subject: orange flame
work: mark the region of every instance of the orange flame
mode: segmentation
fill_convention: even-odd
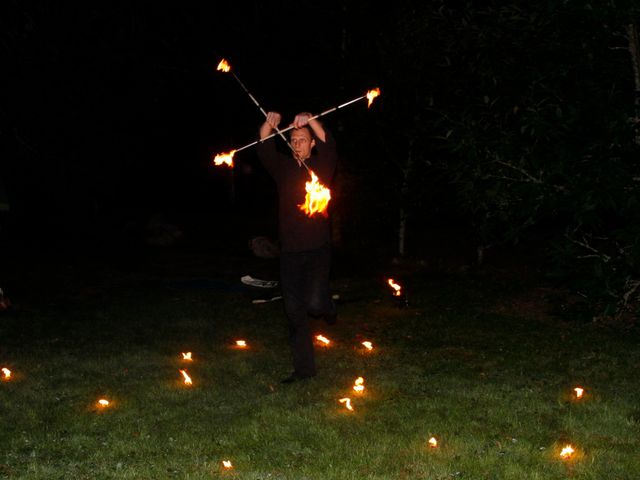
[[[402,287],[398,284],[391,278],[388,279],[388,283],[394,290],[393,296],[400,296],[401,294],[401,289]]]
[[[346,408],[350,411],[352,411],[354,410],[351,404],[351,402],[350,398],[343,398],[339,400],[340,403],[344,403]]]
[[[575,451],[571,445],[567,444],[561,451],[560,453],[560,457],[564,459],[568,459],[572,456]]]
[[[222,463],[224,468],[227,469],[232,469],[233,467],[231,461],[227,460],[223,460]]]
[[[432,448],[437,448],[438,444],[437,440],[435,437],[431,437],[428,441],[429,447]]]
[[[182,354],[183,360],[188,361],[192,361],[192,352],[183,352]]]
[[[582,398],[584,393],[584,389],[580,387],[577,387],[573,389],[575,393],[576,398],[578,399]]]
[[[1,370],[4,376],[4,379],[10,379],[11,377],[11,371],[7,368],[5,367],[1,369]]]
[[[368,341],[364,341],[361,343],[367,350],[371,351],[373,348],[372,342]]]
[[[242,348],[246,348],[247,346],[247,344],[245,340],[238,340],[235,342],[237,347]]]
[[[219,63],[217,67],[217,71],[221,71],[226,73],[230,71],[231,67],[227,61],[223,58]]]
[[[364,381],[363,377],[358,377],[355,381],[355,383],[352,389],[358,393],[362,393],[363,392],[365,388],[364,385]]]
[[[330,340],[322,335],[317,335],[315,338],[320,342],[325,345],[329,345],[330,344]]]
[[[192,380],[191,378],[186,371],[187,370],[180,370],[180,372],[184,378],[184,384],[187,385],[192,385]]]
[[[110,403],[108,400],[104,399],[99,399],[98,402],[97,402],[100,407],[104,408],[110,405]]]
[[[310,171],[312,180],[306,183],[305,189],[306,189],[305,203],[298,207],[310,217],[317,212],[327,216],[327,208],[328,204],[331,199],[331,194],[330,190],[317,180],[319,179],[314,172]]]
[[[225,164],[230,167],[233,167],[233,156],[237,150],[233,150],[228,153],[222,153],[215,156],[214,161],[214,165],[219,166],[223,164]]]
[[[374,89],[367,92],[366,96],[368,100],[368,108],[370,107],[374,99],[380,95],[380,91],[379,87]]]

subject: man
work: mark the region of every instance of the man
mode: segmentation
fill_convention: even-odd
[[[280,258],[280,279],[285,311],[288,320],[294,372],[282,382],[290,383],[316,376],[316,370],[312,336],[309,323],[309,316],[323,316],[326,322],[333,325],[336,320],[336,310],[329,291],[329,278],[331,259],[329,220],[327,216],[317,213],[310,217],[298,207],[305,202],[305,184],[311,178],[303,163],[316,173],[321,183],[328,186],[335,172],[337,157],[335,142],[330,133],[309,113],[300,113],[294,119],[290,139],[294,159],[277,151],[273,137],[258,144],[257,150],[260,160],[277,184],[279,203],[279,228],[281,249]],[[282,117],[278,112],[269,112],[265,122],[260,129],[260,138],[264,139],[277,129]]]

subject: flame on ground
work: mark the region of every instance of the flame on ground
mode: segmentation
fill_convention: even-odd
[[[229,72],[231,68],[228,62],[223,58],[219,63],[217,67],[217,71],[228,72]]]
[[[437,440],[435,437],[431,437],[428,441],[429,447],[432,448],[437,448],[438,444]]]
[[[390,278],[388,279],[388,283],[394,290],[393,296],[400,296],[401,294],[401,289],[402,287],[393,280],[395,279]]]
[[[352,389],[358,393],[362,393],[363,392],[365,388],[364,385],[364,381],[363,377],[358,377],[355,381],[355,383]]]
[[[182,354],[183,360],[188,361],[192,361],[192,352],[183,352]]]
[[[100,399],[99,398],[98,402],[97,402],[99,406],[104,408],[110,405],[110,402],[106,399],[102,399],[104,398]]]
[[[1,369],[4,379],[10,379],[11,377],[11,371],[7,368],[5,367]]]
[[[577,387],[573,389],[575,393],[576,398],[578,399],[582,398],[584,393],[584,389],[580,387]]]
[[[376,89],[370,90],[367,92],[366,96],[368,100],[368,108],[370,107],[373,102],[374,99],[380,95],[380,89],[378,88],[374,88]]]
[[[351,402],[350,398],[343,398],[339,400],[339,402],[345,404],[345,406],[349,411],[353,411],[354,410],[351,404]]]
[[[560,457],[564,459],[568,459],[572,456],[575,451],[571,445],[567,444],[561,451],[560,453]]]
[[[314,338],[320,342],[325,345],[329,345],[330,344],[330,340],[322,335],[318,335]]]
[[[331,196],[330,190],[318,181],[318,177],[312,170],[310,173],[312,180],[306,183],[305,189],[306,189],[305,203],[300,205],[298,207],[310,217],[317,212],[327,216],[327,209]]]
[[[237,347],[242,348],[246,348],[247,346],[247,344],[245,340],[238,340],[235,342]]]
[[[371,351],[373,348],[372,342],[368,341],[364,341],[361,343],[367,350]]]
[[[225,164],[229,167],[233,167],[233,156],[237,150],[233,150],[227,153],[222,153],[215,156],[214,161],[214,165],[219,166],[223,164]]]
[[[229,469],[233,468],[232,462],[228,460],[223,460],[222,462],[223,466],[225,469]]]
[[[191,378],[186,371],[187,370],[180,370],[180,372],[184,378],[184,384],[187,385],[192,385],[192,380]]]

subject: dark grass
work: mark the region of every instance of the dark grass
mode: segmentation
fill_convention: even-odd
[[[317,321],[314,327],[335,341],[331,348],[318,348],[319,376],[309,381],[286,386],[278,382],[291,371],[281,303],[250,304],[255,292],[243,289],[238,280],[252,265],[244,258],[217,259],[164,255],[155,256],[148,269],[127,272],[99,264],[84,267],[44,268],[21,272],[15,309],[0,318],[0,363],[14,370],[14,380],[0,384],[0,478],[125,478],[360,479],[530,478],[633,479],[640,470],[640,387],[635,379],[640,359],[637,333],[606,329],[581,318],[553,317],[545,300],[549,292],[528,280],[479,271],[453,274],[393,272],[409,291],[409,309],[391,297],[383,270],[367,269],[365,275],[339,265],[332,289],[341,296],[339,325],[329,328]],[[559,449],[570,442],[579,450],[572,461],[558,460]],[[366,393],[360,398],[350,390],[356,376],[365,377]],[[587,399],[574,402],[570,390],[578,384],[587,388]],[[178,369],[187,368],[195,383],[191,388],[182,384]],[[99,412],[94,403],[103,395],[114,402],[111,408]],[[356,411],[348,413],[337,401],[350,395]],[[236,338],[246,338],[251,348],[244,351],[231,347]],[[368,354],[359,344],[364,338],[373,341],[377,350]],[[193,351],[195,362],[186,365],[179,359],[182,351]],[[425,443],[432,434],[440,440],[439,449],[429,449]],[[236,468],[223,472],[221,460],[230,459]]]

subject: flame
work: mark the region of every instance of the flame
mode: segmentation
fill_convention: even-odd
[[[394,290],[393,296],[401,296],[401,289],[402,287],[398,284],[391,278],[388,279],[388,283]]]
[[[104,399],[99,399],[98,402],[97,402],[100,407],[106,407],[110,405],[110,403],[108,400]]]
[[[361,343],[367,350],[371,351],[373,348],[372,342],[368,341],[364,341]]]
[[[560,453],[560,457],[564,459],[568,459],[572,456],[575,451],[571,445],[567,444],[561,451]]]
[[[227,61],[223,58],[219,63],[217,67],[217,71],[221,71],[226,73],[230,71],[231,67]]]
[[[192,385],[192,380],[191,378],[186,371],[187,370],[180,370],[180,372],[184,378],[184,384],[187,385]]]
[[[438,444],[437,440],[435,437],[431,437],[428,441],[429,447],[433,448],[437,448]]]
[[[331,199],[331,194],[330,190],[317,180],[319,179],[314,172],[310,171],[312,181],[306,183],[305,189],[306,189],[305,203],[298,207],[310,217],[317,212],[327,216],[327,208],[328,204]]]
[[[233,156],[237,150],[233,150],[228,153],[222,153],[215,156],[214,161],[214,165],[219,166],[223,164],[225,164],[230,167],[233,167]]]
[[[380,95],[380,91],[379,87],[374,89],[367,92],[366,96],[368,100],[368,108],[370,107],[374,99]]]
[[[192,361],[192,352],[183,352],[182,354],[183,360],[188,361]]]
[[[227,460],[223,460],[222,463],[224,468],[227,469],[232,469],[233,467],[231,461]]]
[[[575,393],[577,399],[578,399],[582,398],[584,393],[584,389],[580,387],[577,387],[573,389]]]
[[[234,343],[236,343],[236,347],[237,346],[240,348],[246,348],[247,346],[247,344],[245,340],[238,340]]]
[[[358,377],[355,381],[355,383],[352,389],[358,393],[362,393],[363,392],[365,388],[364,385],[364,381],[363,377]]]
[[[351,404],[351,402],[350,398],[343,398],[339,400],[340,403],[344,403],[346,407],[349,411],[353,411],[354,410]]]
[[[322,335],[317,335],[315,338],[320,342],[325,345],[329,345],[330,344],[330,340]]]
[[[5,367],[1,369],[1,370],[4,376],[4,379],[9,379],[11,378],[11,374],[12,372],[7,368]]]

